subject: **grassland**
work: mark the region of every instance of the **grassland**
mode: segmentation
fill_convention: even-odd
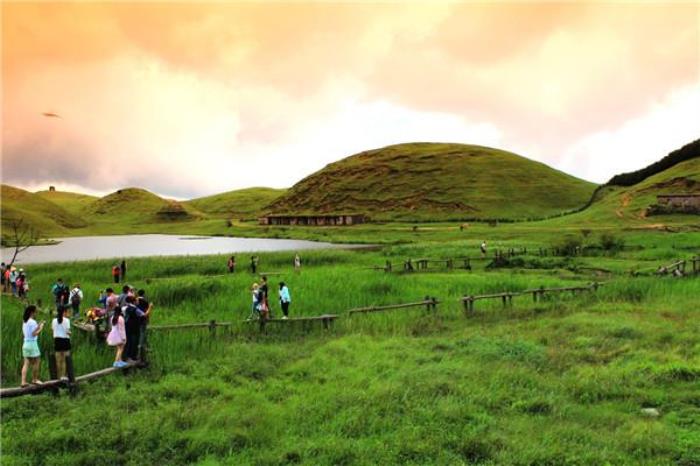
[[[271,203],[287,191],[284,189],[277,189],[261,187],[257,187],[232,191],[191,200],[186,203],[198,210],[216,217],[227,219],[240,219],[257,220],[258,215],[262,212],[267,205]]]
[[[291,271],[292,253],[261,254],[261,270],[282,272],[271,281],[285,280],[293,293],[292,315],[342,314],[331,331],[272,326],[265,335],[243,322],[210,338],[208,331],[150,333],[151,368],[83,386],[77,398],[45,395],[2,401],[3,464],[520,464],[647,464],[692,465],[700,463],[700,336],[698,301],[700,278],[629,277],[628,270],[653,270],[660,264],[698,253],[700,232],[614,231],[625,240],[626,249],[573,258],[525,256],[522,267],[488,270],[482,261],[471,271],[389,274],[366,268],[415,256],[446,257],[474,254],[481,239],[451,226],[413,230],[406,225],[405,231],[386,229],[387,238],[413,237],[414,241],[371,250],[307,252],[301,274]],[[240,321],[249,314],[249,285],[258,278],[246,272],[224,275],[225,256],[130,260],[130,283],[146,288],[157,309],[152,324],[215,320]],[[596,294],[559,296],[537,304],[523,297],[510,310],[495,302],[479,302],[475,317],[465,318],[458,298],[465,294],[593,282],[607,282]],[[36,265],[29,269],[34,295],[48,302],[50,285],[58,274],[69,282],[80,281],[91,300],[108,282],[108,261]],[[20,304],[2,297],[2,384],[16,384],[20,359]],[[554,245],[562,237],[559,228],[525,230],[517,224],[492,229],[499,237],[491,247]],[[442,300],[435,315],[420,309],[347,317],[343,310],[359,306],[410,301],[434,295]],[[113,352],[78,334],[74,341],[77,372],[82,373],[109,365]],[[592,231],[586,241],[593,245],[607,228]],[[657,408],[660,417],[644,416],[642,408]],[[50,349],[48,334],[40,338],[44,353]]]

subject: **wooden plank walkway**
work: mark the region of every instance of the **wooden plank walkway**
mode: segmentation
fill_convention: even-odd
[[[53,379],[45,382],[39,385],[29,385],[25,387],[13,387],[0,389],[0,398],[7,398],[39,393],[50,390],[56,390],[60,388],[69,388],[77,384],[102,377],[117,372],[129,369],[143,366],[142,362],[127,363],[124,367],[111,367],[90,373],[75,377],[73,381],[66,379]]]

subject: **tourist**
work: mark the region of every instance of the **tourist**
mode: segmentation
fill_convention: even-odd
[[[76,283],[71,291],[70,290],[69,300],[72,310],[72,318],[77,320],[80,316],[80,306],[84,295],[79,283]]]
[[[3,274],[4,278],[4,293],[10,293],[10,284],[11,266],[7,265],[5,269]]]
[[[269,304],[269,290],[267,278],[265,275],[261,276],[262,283],[260,286],[260,290],[262,297],[261,303],[263,304],[265,309],[267,313],[271,315],[271,310]]]
[[[296,254],[294,258],[294,268],[296,272],[299,272],[301,267],[301,260],[299,254]]]
[[[126,280],[127,266],[127,264],[125,260],[122,260],[120,266],[120,268],[121,280],[124,281]]]
[[[125,300],[125,304],[122,308],[122,313],[124,317],[126,337],[125,356],[128,362],[135,362],[138,358],[138,350],[140,339],[140,334],[142,321],[145,317],[145,313],[135,305],[137,299],[132,295],[128,295]]]
[[[25,291],[26,277],[24,273],[24,270],[20,268],[19,273],[17,277],[15,282],[17,291],[17,297],[21,299],[25,297],[26,295]]]
[[[487,243],[485,240],[481,243],[480,248],[482,258],[485,258],[487,254]]]
[[[252,274],[256,274],[258,264],[258,260],[257,256],[251,256],[251,264],[250,262],[251,272]]]
[[[16,267],[12,266],[10,271],[9,280],[11,288],[12,294],[13,296],[17,296],[16,280],[18,276],[18,274],[16,270]]]
[[[229,273],[234,273],[235,271],[236,262],[235,260],[235,256],[231,256],[228,260],[227,262],[227,266]]]
[[[56,308],[58,309],[63,307],[67,305],[69,292],[67,287],[61,278],[58,278],[56,283],[52,287],[51,291],[55,299]]]
[[[112,274],[114,282],[114,283],[118,284],[120,281],[120,276],[121,270],[119,266],[118,265],[114,265],[112,268]]]
[[[36,306],[30,304],[25,310],[23,316],[23,327],[22,327],[24,338],[22,350],[24,361],[21,371],[21,387],[27,387],[27,374],[30,369],[32,370],[32,384],[42,384],[42,381],[38,379],[40,372],[40,352],[38,344],[38,337],[43,329],[45,322],[36,323],[35,316],[37,310]]]
[[[258,283],[254,283],[252,286],[252,307],[251,318],[255,317],[259,317],[261,313],[261,298],[262,296],[260,292]]]
[[[106,299],[105,303],[106,305],[105,309],[106,321],[105,319],[107,332],[111,327],[112,318],[115,311],[119,306],[118,296],[114,292],[112,288],[106,288]]]
[[[0,265],[0,290],[1,288],[3,292],[5,292],[5,288],[6,280],[5,274],[7,266],[6,265],[3,261]]]
[[[132,287],[128,285],[124,285],[122,288],[122,292],[118,297],[118,303],[119,307],[122,307],[126,305],[128,295],[133,297]]]
[[[127,364],[122,361],[122,355],[127,338],[125,328],[125,322],[122,313],[121,308],[117,306],[114,310],[114,313],[111,319],[111,330],[108,335],[107,340],[108,345],[116,347],[115,360],[113,364],[114,367],[123,367]]]
[[[66,356],[70,355],[71,346],[70,339],[71,332],[70,321],[65,315],[67,308],[64,307],[57,310],[57,317],[52,320],[52,328],[54,340],[54,345],[57,374],[59,378],[65,378],[66,374]]]
[[[137,294],[136,306],[144,313],[144,317],[141,320],[141,326],[139,336],[139,347],[143,356],[147,348],[147,328],[154,305],[147,300],[145,294],[145,290],[140,289]]]
[[[284,282],[279,282],[279,294],[280,304],[282,309],[283,315],[282,319],[288,319],[288,314],[289,306],[291,302],[290,292],[287,286]]]

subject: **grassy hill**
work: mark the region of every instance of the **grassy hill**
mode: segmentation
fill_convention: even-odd
[[[286,189],[277,189],[261,187],[242,189],[195,199],[186,202],[185,205],[191,206],[200,211],[217,217],[236,218],[256,218],[266,205],[270,204],[286,192]]]
[[[656,216],[647,218],[646,211],[648,207],[656,203],[656,196],[662,194],[700,194],[700,158],[693,158],[679,163],[665,170],[655,174],[630,187],[612,186],[603,186],[597,194],[591,206],[579,215],[598,221],[608,218],[614,218],[621,221],[638,220],[655,220]]]
[[[79,216],[52,202],[48,201],[41,196],[22,189],[3,184],[1,188],[2,208],[1,216],[4,235],[8,224],[12,220],[21,219],[41,232],[58,232],[87,226],[86,222]]]
[[[96,201],[99,197],[79,193],[56,191],[51,191],[45,190],[34,193],[45,200],[55,203],[67,211],[79,216],[83,213],[84,209],[90,204]]]
[[[162,198],[146,190],[138,188],[125,188],[98,199],[86,206],[85,212],[96,217],[97,222],[104,218],[118,219],[122,222],[153,222],[177,220],[190,220],[201,217],[201,213],[177,201]]]
[[[471,219],[516,219],[539,218],[578,208],[586,203],[595,189],[595,185],[553,169],[545,165],[505,151],[481,146],[443,143],[412,143],[391,146],[354,155],[329,165],[299,182],[266,208],[273,213],[366,213],[374,220],[448,220]]]

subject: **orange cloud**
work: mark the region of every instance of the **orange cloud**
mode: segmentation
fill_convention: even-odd
[[[619,127],[629,120],[642,117],[661,102],[678,105],[666,97],[681,89],[698,86],[699,43],[698,4],[486,3],[335,4],[331,3],[3,3],[3,170],[7,181],[19,183],[63,182],[99,190],[140,183],[169,195],[188,196],[241,186],[265,184],[283,186],[337,158],[378,144],[435,138],[497,144],[584,175],[590,173],[583,160],[578,171],[570,154],[582,158],[597,145],[579,143],[592,135]],[[680,135],[667,140],[660,134],[637,134],[639,140],[655,136],[662,148],[676,143]],[[47,121],[39,116],[48,109],[64,115],[62,122]],[[626,129],[616,141],[618,147],[635,132]],[[263,180],[255,177],[261,163],[268,169]]]

